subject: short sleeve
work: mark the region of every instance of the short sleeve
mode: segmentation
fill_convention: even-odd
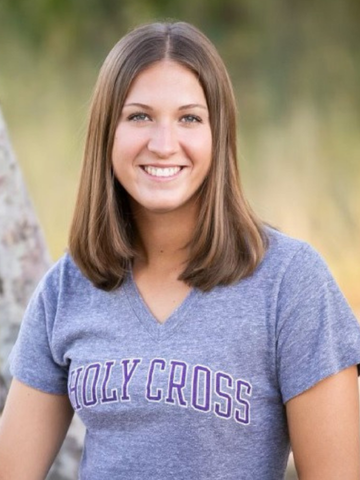
[[[283,276],[279,290],[277,308],[277,323],[276,342],[278,378],[284,404],[293,397],[305,391],[320,381],[346,368],[356,364],[359,370],[360,356],[360,326],[324,261],[316,251],[305,243],[293,257]]]
[[[67,391],[67,369],[65,365],[61,365],[53,359],[52,344],[53,328],[56,315],[56,295],[51,287],[49,278],[45,277],[36,290],[31,299],[26,310],[20,329],[18,337],[10,355],[9,361],[11,374],[20,381],[31,387],[41,390],[48,393],[59,394],[65,394]]]

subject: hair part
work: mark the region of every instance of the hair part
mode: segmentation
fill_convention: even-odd
[[[149,66],[164,59],[172,60],[187,68],[195,74],[203,88],[208,107],[213,143],[210,171],[199,191],[201,224],[199,221],[189,244],[189,257],[186,267],[179,278],[188,284],[206,291],[218,285],[229,285],[251,274],[262,260],[267,247],[267,240],[263,225],[250,208],[242,191],[237,163],[236,142],[236,105],[232,87],[227,71],[217,51],[208,38],[193,26],[184,22],[169,23],[154,23],[138,27],[120,40],[109,53],[101,69],[93,96],[79,188],[69,239],[69,251],[81,271],[96,287],[110,291],[121,285],[136,254],[134,247],[135,227],[129,203],[128,194],[114,176],[112,165],[112,150],[115,132],[125,100],[134,79]]]

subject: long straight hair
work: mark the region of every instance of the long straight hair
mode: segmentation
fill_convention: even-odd
[[[238,171],[236,147],[236,105],[232,87],[227,71],[217,51],[208,38],[192,25],[182,22],[169,23],[154,23],[138,27],[120,40],[109,53],[101,69],[95,89],[91,109],[78,195],[69,237],[69,251],[81,271],[96,287],[110,291],[121,285],[136,254],[134,247],[135,227],[127,193],[114,176],[111,157],[115,132],[124,103],[132,83],[139,73],[156,62],[166,59],[172,60],[185,67],[195,74],[203,89],[208,105],[213,144],[210,170],[198,193],[200,206],[199,221],[188,245],[189,253],[187,264],[179,278],[189,285],[207,291],[218,285],[229,285],[251,274],[262,260],[267,247],[267,238],[262,224],[249,207],[242,190]]]

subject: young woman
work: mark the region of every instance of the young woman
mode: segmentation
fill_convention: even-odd
[[[74,411],[80,415],[87,429],[79,476],[83,480],[116,479],[276,480],[283,479],[291,444],[300,480],[358,480],[360,475],[359,448],[359,408],[356,364],[360,363],[360,328],[323,261],[311,247],[263,225],[250,210],[239,184],[236,154],[235,102],[227,72],[214,47],[204,35],[187,23],[157,23],[137,28],[122,39],[109,54],[101,70],[93,100],[77,204],[70,233],[69,252],[59,260],[40,283],[28,307],[10,363],[14,379],[3,416],[0,437],[0,480],[43,480],[63,440]]]

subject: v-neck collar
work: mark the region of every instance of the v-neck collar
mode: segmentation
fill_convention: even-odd
[[[127,276],[123,284],[123,287],[129,302],[134,313],[138,320],[141,322],[148,332],[154,339],[159,340],[171,336],[182,323],[187,319],[189,310],[197,298],[200,292],[197,288],[192,288],[188,294],[178,307],[177,307],[164,322],[159,322],[152,313],[139,291],[133,277],[132,271],[130,271]]]

